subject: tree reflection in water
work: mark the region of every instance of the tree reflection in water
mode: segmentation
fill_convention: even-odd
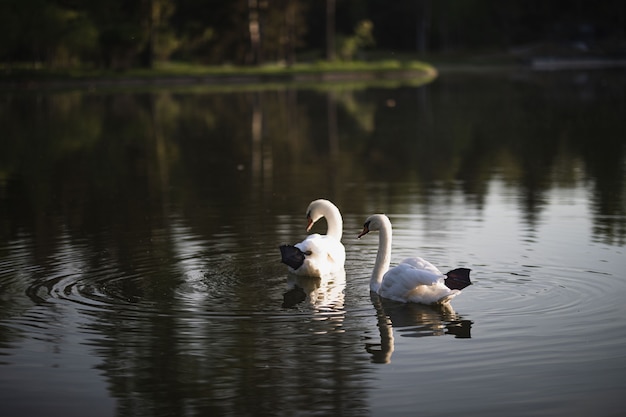
[[[453,313],[416,305],[393,305],[374,299],[381,342],[368,343],[364,353],[361,332],[345,332],[345,305],[360,294],[326,289],[323,282],[285,282],[284,268],[277,259],[276,244],[301,237],[301,223],[290,222],[312,198],[327,197],[338,203],[350,228],[366,213],[393,209],[399,215],[423,216],[425,226],[437,232],[458,207],[471,207],[477,222],[489,223],[489,209],[519,213],[526,239],[533,240],[553,190],[581,190],[588,196],[593,239],[604,244],[620,246],[626,243],[624,77],[606,72],[536,75],[444,76],[428,86],[321,85],[302,89],[292,86],[214,90],[74,91],[3,93],[0,102],[0,219],[2,319],[14,322],[0,328],[0,346],[14,355],[26,343],[39,343],[37,353],[53,351],[47,364],[88,348],[96,357],[110,397],[117,399],[119,415],[213,413],[270,414],[277,409],[299,412],[301,404],[312,404],[316,412],[337,415],[367,415],[368,361],[390,362],[397,336],[414,337],[442,335],[469,337],[472,323]],[[81,379],[61,368],[42,368],[34,379],[53,387],[59,375]],[[281,309],[284,292],[297,287],[303,289],[295,309]],[[55,333],[39,339],[28,320],[35,316]],[[493,192],[502,193],[507,207],[488,207]],[[455,229],[448,239],[472,233]],[[313,306],[311,315],[298,310],[302,305]],[[97,297],[96,305],[80,297]],[[446,210],[446,220],[433,214]]]

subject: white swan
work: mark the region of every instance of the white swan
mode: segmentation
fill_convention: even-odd
[[[330,201],[323,199],[318,199],[309,204],[306,214],[308,222],[306,230],[309,231],[318,220],[325,216],[327,223],[327,235],[311,234],[301,242],[294,245],[280,245],[281,261],[289,266],[289,271],[298,275],[318,277],[343,270],[345,259],[345,248],[341,242],[343,223],[339,209]]]
[[[370,281],[370,290],[378,294],[382,297],[401,302],[411,302],[425,304],[445,304],[460,293],[462,289],[471,284],[469,276],[470,269],[460,268],[451,271],[443,275],[435,266],[421,258],[408,258],[394,268],[389,269],[392,237],[392,229],[391,222],[385,214],[374,214],[365,220],[363,231],[358,235],[358,239],[371,231],[379,231],[379,245],[374,268]]]

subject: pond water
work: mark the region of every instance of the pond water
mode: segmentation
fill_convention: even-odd
[[[0,406],[1,416],[380,416],[435,415],[494,416],[618,416],[624,411],[620,396],[626,393],[626,254],[626,79],[623,72],[590,72],[446,74],[423,86],[406,83],[203,87],[5,91],[0,94]],[[408,256],[421,255],[443,270],[471,267],[473,283],[446,309],[390,302],[370,295],[368,283],[377,248],[377,234],[355,239],[367,215],[386,212],[394,225],[392,264]],[[322,196],[335,202],[344,216],[345,273],[319,281],[293,278],[280,261],[278,245],[304,239],[307,203]],[[304,288],[305,300],[284,297],[294,283]],[[323,220],[312,231],[325,233]]]

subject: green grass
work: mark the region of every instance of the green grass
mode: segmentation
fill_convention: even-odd
[[[310,63],[298,63],[292,66],[281,65],[276,63],[253,67],[235,66],[231,65],[211,66],[181,62],[159,62],[151,69],[144,69],[136,68],[120,71],[86,68],[60,69],[47,68],[30,65],[6,65],[0,66],[0,80],[29,81],[58,81],[106,79],[110,80],[123,79],[144,79],[186,77],[244,77],[249,76],[288,79],[292,76],[331,73],[345,73],[409,71],[422,73],[426,76],[436,76],[436,69],[427,63],[417,61],[384,60],[372,62],[357,61],[345,62],[331,62],[321,61]]]

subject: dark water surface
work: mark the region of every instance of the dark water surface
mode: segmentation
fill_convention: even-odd
[[[473,75],[450,74],[422,87],[323,84],[315,88],[277,87],[265,88],[48,91],[0,92],[0,416],[405,416],[409,415],[520,416],[621,416],[626,392],[626,153],[626,74],[599,71]],[[474,283],[446,309],[389,302],[370,296],[368,282],[377,248],[376,235],[355,240],[365,218],[375,212],[387,212],[394,226],[392,263],[418,254],[443,269],[471,267]],[[343,212],[347,273],[320,281],[290,278],[279,260],[278,244],[300,241],[306,234],[304,212],[312,198],[331,198]],[[305,301],[289,301],[283,296],[294,283],[304,288]],[[325,232],[323,220],[313,231]]]

